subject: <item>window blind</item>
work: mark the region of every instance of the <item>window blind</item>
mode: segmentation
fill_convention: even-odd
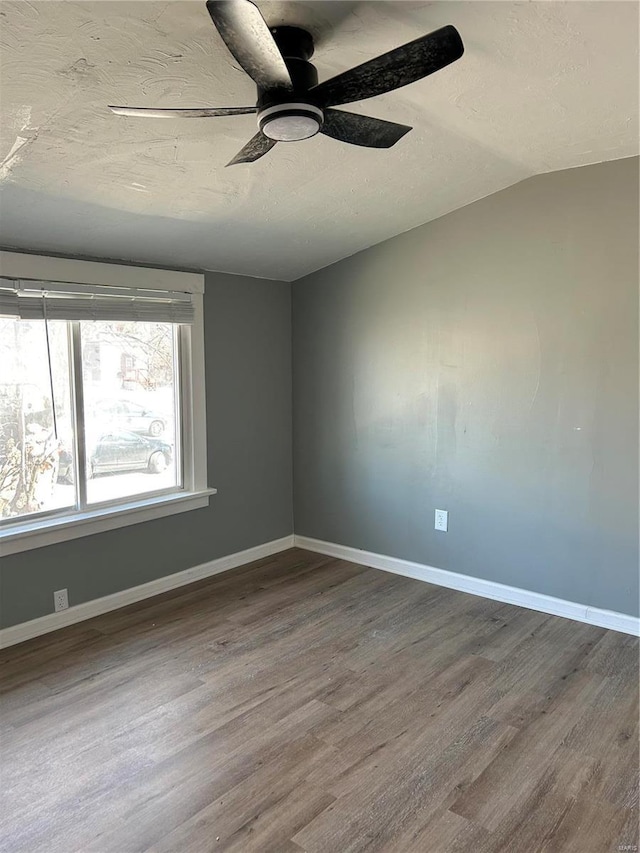
[[[117,287],[82,285],[60,282],[50,282],[16,279],[0,278],[0,315],[25,319],[42,319],[76,321],[162,322],[178,324],[193,324],[194,310],[191,294],[179,292],[146,290]]]

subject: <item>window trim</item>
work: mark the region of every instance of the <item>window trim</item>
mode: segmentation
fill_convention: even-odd
[[[193,273],[99,261],[89,261],[10,251],[0,251],[0,275],[12,278],[64,282],[83,285],[112,286],[169,291],[177,291],[204,294],[204,274]]]
[[[183,492],[142,500],[126,502],[117,507],[111,506],[63,517],[51,516],[17,526],[0,534],[1,551],[3,556],[25,551],[151,520],[208,506],[210,496],[216,494],[217,490],[212,487],[196,492]]]
[[[182,442],[182,488],[167,494],[127,498],[117,505],[103,505],[62,517],[58,515],[24,520],[0,530],[0,550],[4,556],[104,531],[206,506],[216,490],[207,486],[206,394],[205,389],[204,318],[203,313],[204,276],[199,274],[103,262],[85,261],[15,252],[0,251],[0,275],[18,278],[62,281],[78,284],[189,292],[192,296],[195,317],[192,325],[180,327],[181,398],[180,402]]]

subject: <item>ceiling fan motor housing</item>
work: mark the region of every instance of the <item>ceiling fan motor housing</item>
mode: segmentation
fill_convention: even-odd
[[[273,88],[258,91],[258,126],[263,133],[270,138],[279,141],[297,141],[313,136],[321,130],[324,119],[323,111],[314,102],[308,91],[318,83],[318,77],[316,69],[309,61],[314,52],[313,39],[308,32],[296,27],[282,26],[270,30],[282,54],[290,74],[293,85],[293,89]]]

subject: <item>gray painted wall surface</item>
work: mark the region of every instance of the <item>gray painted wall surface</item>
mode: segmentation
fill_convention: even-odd
[[[536,177],[364,252],[293,284],[294,374],[294,509],[296,533],[415,561],[625,613],[638,614],[638,159],[630,159]],[[434,532],[434,508],[449,509],[449,533]]]
[[[292,533],[291,406],[291,284],[218,274],[207,274],[205,298],[206,363],[209,484],[220,491],[210,499],[210,507],[2,558],[0,624],[5,627],[52,612],[53,590],[67,587],[72,605],[131,587]]]

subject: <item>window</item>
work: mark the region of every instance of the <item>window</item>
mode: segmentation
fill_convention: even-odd
[[[82,362],[82,388],[86,466],[86,497],[89,505],[152,492],[171,491],[182,485],[180,412],[179,328],[167,323],[134,322],[130,323],[98,322],[81,322],[80,327]],[[88,346],[91,353],[91,364],[85,363],[84,352]]]
[[[0,277],[0,537],[3,547],[16,539],[15,551],[152,517],[154,506],[163,516],[170,505],[197,497],[193,506],[207,505],[202,498],[215,490],[207,489],[204,426],[201,295],[187,291],[111,285],[82,284],[74,281],[30,278],[24,275]],[[108,277],[118,265],[88,264]],[[72,266],[77,277],[85,262],[48,259]],[[55,529],[54,538],[35,535]],[[60,533],[82,523],[86,529]],[[187,504],[171,511],[193,508]]]
[[[42,510],[49,511],[75,507],[75,500],[68,488],[56,483],[61,458],[66,460],[61,481],[73,482],[75,478],[75,462],[71,408],[72,397],[66,324],[58,321],[48,324],[49,348],[48,351],[44,321],[24,321],[13,318],[0,318],[0,362],[2,369],[0,380],[0,519],[5,522]],[[60,442],[55,438],[53,399],[57,401],[57,426]]]

